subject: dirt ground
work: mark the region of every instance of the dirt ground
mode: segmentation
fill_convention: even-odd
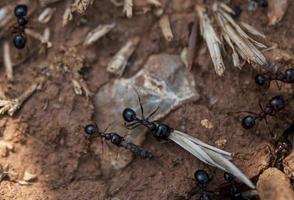
[[[93,199],[187,199],[194,190],[196,185],[193,175],[196,169],[204,168],[214,177],[208,188],[212,191],[221,191],[226,185],[223,179],[223,172],[205,165],[172,142],[157,142],[150,133],[143,145],[155,154],[156,160],[148,161],[137,158],[124,169],[105,174],[101,169],[99,160],[102,155],[97,155],[88,147],[82,126],[93,120],[94,110],[93,96],[89,100],[84,96],[79,96],[74,93],[72,86],[72,78],[76,69],[72,66],[68,66],[69,72],[57,67],[58,59],[64,58],[69,48],[76,48],[75,54],[85,58],[85,65],[90,67],[85,72],[86,82],[90,91],[97,92],[100,86],[116,78],[106,72],[106,64],[129,37],[138,35],[143,39],[131,59],[124,76],[129,78],[139,70],[150,55],[166,52],[166,53],[179,54],[188,41],[188,28],[195,15],[194,6],[197,1],[187,0],[161,0],[169,15],[174,33],[174,40],[169,43],[165,41],[158,25],[158,19],[151,13],[127,19],[122,15],[122,7],[116,7],[108,0],[94,1],[85,16],[75,15],[73,21],[63,28],[61,22],[66,2],[61,1],[50,6],[57,8],[53,18],[47,25],[42,25],[37,22],[37,16],[41,11],[39,7],[29,19],[29,26],[40,31],[50,26],[53,47],[49,49],[47,55],[35,53],[26,61],[14,69],[14,81],[7,80],[4,67],[0,68],[0,86],[7,97],[17,97],[32,84],[42,79],[44,87],[33,95],[13,117],[5,115],[0,118],[0,139],[13,142],[14,150],[7,155],[0,157],[0,165],[8,165],[17,173],[29,172],[37,175],[37,180],[28,186],[5,180],[0,183],[0,199],[7,200],[13,199],[20,200]],[[251,178],[256,181],[260,173],[268,167],[270,152],[268,146],[271,139],[265,123],[261,122],[256,129],[245,131],[240,125],[241,114],[227,116],[228,112],[245,110],[254,111],[259,109],[258,102],[264,102],[272,96],[282,93],[289,95],[293,93],[293,88],[285,84],[280,91],[273,85],[266,93],[255,86],[253,77],[257,73],[247,64],[241,71],[228,64],[224,77],[216,76],[207,51],[195,58],[195,64],[191,72],[195,76],[196,88],[202,97],[196,102],[190,102],[170,113],[163,121],[177,129],[185,131],[212,145],[223,138],[227,141],[224,147],[227,151],[234,153],[234,162]],[[277,43],[281,49],[293,52],[294,42],[294,1],[289,1],[288,12],[280,23],[274,26],[267,26],[266,9],[259,8],[253,13],[247,12],[247,1],[233,1],[233,4],[240,4],[243,9],[240,19],[254,26],[265,33],[268,40]],[[88,31],[100,24],[108,23],[117,22],[117,27],[109,34],[87,49],[80,44]],[[274,118],[269,118],[269,125],[278,135],[287,127],[284,118],[290,115],[291,110],[287,109]],[[38,46],[40,42],[28,38],[28,48],[18,52],[11,46],[13,59],[18,59]],[[212,122],[213,128],[207,129],[201,125],[201,119],[207,119]],[[0,38],[0,46],[6,40],[11,40],[13,34],[7,34],[4,38]],[[18,1],[1,0],[1,5],[13,4]],[[203,49],[205,45],[201,41],[198,48]],[[3,58],[0,56],[0,66],[3,66]],[[197,194],[190,199],[199,199]],[[0,55],[4,53],[1,47]]]

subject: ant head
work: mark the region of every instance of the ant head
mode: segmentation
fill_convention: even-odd
[[[268,81],[267,77],[265,75],[261,74],[257,74],[255,77],[255,81],[257,85],[262,86],[264,86]]]
[[[208,183],[210,179],[209,180],[209,176],[207,172],[203,170],[197,170],[194,175],[194,176],[196,180],[197,184],[202,185],[206,184]]]
[[[287,69],[285,72],[285,81],[288,83],[294,83],[294,69]]]
[[[244,117],[242,120],[242,127],[245,129],[251,129],[255,124],[255,117],[249,115],[249,116]]]
[[[279,142],[276,150],[275,153],[287,153],[291,151],[292,147],[292,145],[290,141],[289,140],[285,140],[287,141]]]
[[[26,5],[17,5],[15,8],[15,16],[18,17],[23,17],[27,15],[27,10],[28,10]]]
[[[96,124],[89,124],[85,126],[84,129],[85,133],[89,135],[92,135],[98,132],[98,128]]]
[[[278,111],[284,108],[285,106],[285,102],[283,96],[275,96],[275,97],[271,99],[270,104],[272,108],[276,111]]]
[[[26,41],[27,41],[25,36],[21,34],[16,34],[13,41],[14,42],[14,46],[19,49],[23,49],[25,47]]]
[[[128,122],[134,122],[132,121],[136,120],[136,113],[133,109],[129,108],[125,108],[127,109],[124,109],[123,114],[122,114],[125,121]]]
[[[228,182],[232,182],[234,180],[234,176],[231,174],[227,172],[225,172],[224,175],[224,179]]]

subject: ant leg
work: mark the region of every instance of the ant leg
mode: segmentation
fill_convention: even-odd
[[[130,130],[131,130],[136,128],[142,124],[137,124],[135,125],[134,125],[130,127],[125,127]]]
[[[147,121],[159,110],[160,106],[159,104],[156,109],[155,109],[148,115],[146,119]]]
[[[258,113],[253,112],[249,111],[233,111],[235,112],[230,112],[226,113],[229,115],[231,114],[244,113],[248,113],[253,115],[258,116]]]
[[[272,138],[275,138],[276,136],[270,128],[268,124],[269,124],[266,116],[265,115],[264,119],[266,123],[268,129]]]
[[[140,107],[142,120],[143,118],[144,120],[144,112],[141,100],[141,98],[136,88],[134,88],[134,90],[136,93]]]

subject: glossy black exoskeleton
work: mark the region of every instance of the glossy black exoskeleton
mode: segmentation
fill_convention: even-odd
[[[208,173],[206,171],[202,170],[197,170],[194,175],[196,182],[201,191],[200,194],[200,196],[199,200],[211,200],[212,198],[210,196],[208,191],[207,190],[207,184],[212,180],[209,177]]]
[[[136,155],[141,157],[144,159],[150,160],[154,158],[153,154],[139,146],[129,142],[126,142],[124,138],[116,133],[108,133],[99,131],[98,126],[95,124],[89,124],[84,127],[84,132],[90,136],[94,136],[95,135],[103,138],[106,140],[112,141],[111,142],[111,143],[119,147],[123,147],[123,148],[127,149]]]
[[[25,27],[27,23],[27,21],[25,18],[27,14],[27,11],[28,9],[26,5],[17,5],[15,8],[14,12],[16,17],[17,17],[18,27],[18,31],[15,35],[13,41],[15,47],[19,49],[23,49],[25,47],[27,40],[25,34]]]
[[[244,199],[240,191],[237,187],[236,185],[234,176],[231,174],[226,172],[225,171],[224,176],[225,181],[229,183],[230,185],[230,195],[232,200],[244,200]]]
[[[266,121],[266,117],[269,115],[272,116],[276,114],[278,112],[285,108],[286,104],[285,100],[284,100],[283,96],[276,96],[272,98],[264,108],[260,105],[261,111],[260,113],[251,113],[254,115],[248,115],[243,118],[241,124],[242,122],[242,127],[245,129],[250,129],[255,126],[256,120],[260,120],[265,119]]]
[[[285,72],[278,72],[274,74],[257,74],[255,77],[255,83],[259,86],[261,86],[267,88],[270,86],[271,81],[279,81],[287,84],[291,84],[294,83],[294,69],[292,68],[288,68],[290,69],[285,70]]]
[[[156,109],[152,112],[146,117],[144,117],[144,113],[140,97],[137,93],[141,111],[141,118],[137,117],[136,113],[133,109],[129,108],[125,108],[122,114],[125,124],[128,129],[133,129],[141,125],[142,125],[148,128],[151,132],[153,136],[159,139],[168,140],[169,136],[173,129],[171,128],[167,125],[163,123],[155,121],[150,121],[150,118],[155,114],[158,109],[159,108]]]

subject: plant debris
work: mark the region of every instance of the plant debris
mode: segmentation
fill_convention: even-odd
[[[0,99],[0,115],[7,113],[11,116],[19,109],[20,109],[24,102],[38,89],[40,89],[41,85],[41,84],[37,83],[39,84],[34,84],[27,89],[20,97],[13,99]]]
[[[124,0],[123,9],[123,13],[125,13],[125,15],[129,18],[131,18],[133,15],[133,0]]]
[[[216,73],[220,76],[224,75],[225,67],[221,53],[221,44],[222,44],[217,34],[212,26],[212,24],[204,7],[197,5],[196,8],[197,13],[200,20],[200,28],[201,34],[206,42],[211,58],[213,62]]]
[[[171,28],[169,19],[168,15],[164,15],[160,18],[159,23],[159,25],[162,31],[163,35],[166,40],[166,41],[170,42],[172,41],[174,36],[173,35]]]
[[[84,15],[89,7],[93,4],[94,0],[75,0],[75,1],[71,7],[71,11],[73,12],[76,11],[80,14]]]
[[[110,24],[100,25],[88,33],[84,41],[84,46],[89,46],[96,42],[97,41],[102,37],[111,31],[116,25],[114,22]]]
[[[39,15],[38,20],[39,22],[45,24],[49,22],[53,16],[54,12],[55,14],[56,9],[54,8],[53,8],[47,7],[49,8],[44,9],[42,13]]]
[[[4,42],[3,47],[4,45],[3,49],[5,50],[3,50],[4,56],[3,54],[5,68],[6,70],[6,74],[8,79],[11,80],[13,79],[13,66],[10,53],[10,47],[8,42]]]
[[[133,53],[136,49],[140,41],[140,39],[139,37],[136,37],[129,39],[127,42],[110,61],[108,64],[107,69],[107,71],[114,74],[118,76],[121,76],[123,73],[127,65],[128,61],[128,60]]]
[[[267,15],[269,20],[269,25],[274,25],[280,22],[284,16],[287,10],[288,6],[288,0],[269,0],[269,4],[268,11]]]

